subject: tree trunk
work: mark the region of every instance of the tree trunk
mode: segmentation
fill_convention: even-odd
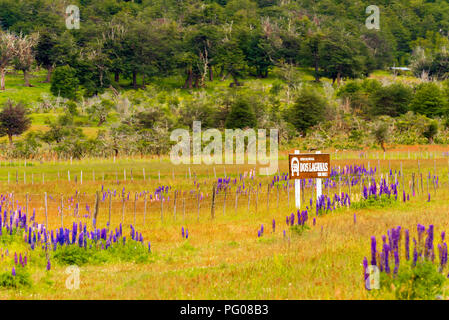
[[[29,79],[29,74],[28,70],[23,70],[24,80],[24,86],[27,87],[31,87]]]
[[[385,153],[386,151],[385,143],[383,140],[381,143],[381,148],[382,148]]]
[[[212,66],[209,66],[209,81],[213,81],[213,71]]]
[[[194,79],[195,77],[195,82],[194,86],[195,88],[199,88],[199,83],[200,77],[198,75],[195,75]]]
[[[145,74],[143,74],[142,77],[142,84],[145,89],[146,84],[145,79]]]
[[[236,86],[240,86],[241,84],[239,83],[237,78],[235,74],[233,72],[231,75],[233,79],[234,83],[233,81],[230,85],[232,87]]]
[[[339,71],[337,74],[337,85],[340,86],[341,80],[341,75]]]
[[[1,75],[0,82],[0,90],[5,90],[5,74],[6,70],[5,69],[1,69],[0,72],[0,77]]]
[[[133,71],[132,75],[133,77],[133,81],[132,79],[134,89],[137,89],[137,72],[135,71]]]
[[[47,68],[47,74],[46,78],[45,83],[49,83],[51,82],[51,78],[53,67],[51,66]]]
[[[188,69],[187,72],[187,78],[183,87],[185,89],[192,89],[193,74],[191,69]]]
[[[314,67],[315,71],[314,74],[315,78],[315,82],[320,82],[319,71],[318,62],[318,58],[316,55],[314,58]]]
[[[12,134],[8,134],[9,142],[11,146],[13,143]]]
[[[115,71],[114,74],[114,80],[115,82],[119,82],[120,78],[120,73],[117,71]]]

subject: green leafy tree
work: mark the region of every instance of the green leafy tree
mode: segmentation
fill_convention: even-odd
[[[257,124],[255,112],[251,103],[248,98],[241,96],[236,99],[236,100],[232,105],[229,113],[226,118],[225,127],[228,128],[254,128]]]
[[[297,130],[304,134],[305,134],[307,129],[316,125],[320,122],[324,120],[328,104],[325,98],[318,92],[315,89],[306,87],[301,90],[294,104],[288,113],[287,121],[293,124]]]
[[[428,125],[426,129],[423,133],[424,137],[428,139],[429,143],[433,144],[434,138],[438,132],[438,123],[435,121],[431,121],[429,125]]]
[[[394,117],[396,117],[407,112],[409,108],[409,104],[412,97],[413,96],[411,88],[401,84],[392,84],[388,86],[381,87],[372,94],[370,98],[374,101],[371,111],[372,115],[388,115]]]
[[[446,113],[446,102],[442,92],[438,85],[432,82],[420,84],[417,88],[413,99],[411,102],[411,109],[415,112],[424,115],[428,117],[432,117],[440,115]]]
[[[54,72],[53,78],[51,80],[51,87],[50,89],[53,95],[57,96],[61,96],[70,99],[75,100],[79,82],[79,81],[76,75],[76,70],[69,66],[62,66],[56,68]]]
[[[373,133],[374,137],[376,141],[380,146],[385,153],[386,150],[386,143],[388,142],[389,136],[389,125],[383,122],[378,125],[378,126],[374,128]]]
[[[89,115],[98,120],[97,126],[101,126],[102,124],[106,122],[107,117],[111,110],[113,110],[114,106],[114,102],[110,100],[104,99],[102,99],[100,103],[93,104],[88,110]]]
[[[52,72],[57,60],[57,56],[55,51],[55,47],[57,43],[56,35],[48,31],[44,31],[40,36],[35,49],[36,54],[34,55],[38,65],[44,67],[47,71],[46,82],[50,83],[51,77]]]

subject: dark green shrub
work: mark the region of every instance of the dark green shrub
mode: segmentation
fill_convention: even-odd
[[[78,78],[76,76],[76,70],[68,66],[62,66],[56,68],[52,77],[51,82],[51,87],[50,89],[53,95],[58,96],[62,96],[62,97],[74,100],[76,96],[77,89],[79,82]]]
[[[396,277],[392,277],[381,272],[381,288],[393,289],[397,299],[408,300],[413,300],[420,299],[431,300],[436,299],[438,295],[442,294],[443,285],[446,280],[445,276],[438,271],[438,267],[434,265],[431,261],[424,261],[416,263],[418,264],[414,267],[408,266],[406,268],[401,267]]]
[[[254,108],[249,99],[241,96],[232,104],[231,110],[226,119],[225,124],[226,128],[241,128],[239,129],[248,128],[254,128],[257,124],[257,122]]]
[[[317,124],[325,119],[325,115],[327,107],[327,103],[326,99],[313,88],[303,88],[300,92],[297,98],[295,103],[290,110],[288,119],[285,119],[292,123],[297,129],[303,133],[305,133],[307,129]]]
[[[446,103],[441,90],[440,89],[437,84],[431,82],[427,83],[423,83],[418,86],[416,90],[415,95],[411,103],[411,108],[414,112],[425,115],[428,117],[432,117],[446,113]]]
[[[6,271],[0,274],[0,287],[7,288],[12,288],[29,287],[33,284],[32,283],[30,275],[26,269],[20,266],[16,266],[16,275],[14,276],[12,275],[12,271]]]

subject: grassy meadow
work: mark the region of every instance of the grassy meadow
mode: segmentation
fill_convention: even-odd
[[[301,233],[286,224],[286,217],[295,211],[294,186],[287,188],[286,179],[272,184],[273,178],[259,175],[257,166],[254,178],[250,172],[256,167],[250,165],[214,166],[203,166],[187,165],[173,166],[167,158],[153,158],[89,159],[78,161],[55,162],[17,161],[2,161],[0,168],[2,192],[10,209],[14,206],[28,212],[28,217],[35,210],[35,222],[45,224],[45,191],[47,195],[48,229],[66,228],[79,221],[92,228],[92,209],[95,205],[95,191],[103,191],[111,196],[111,230],[123,224],[123,233],[129,237],[130,223],[151,245],[151,253],[142,261],[129,261],[112,258],[80,265],[80,289],[70,291],[66,286],[66,265],[51,257],[51,269],[46,271],[44,251],[37,248],[33,250],[20,237],[11,242],[6,234],[0,237],[0,272],[11,272],[12,252],[28,253],[30,263],[26,267],[31,277],[29,285],[0,289],[0,298],[5,299],[380,299],[395,298],[390,290],[366,290],[364,286],[362,260],[370,254],[370,236],[379,237],[389,229],[399,225],[414,232],[417,224],[435,224],[435,234],[449,229],[449,184],[448,159],[437,147],[429,150],[410,152],[400,149],[382,154],[375,152],[361,154],[357,152],[337,153],[331,150],[331,163],[334,170],[349,165],[362,165],[376,169],[375,177],[376,181],[391,168],[393,175],[403,167],[405,190],[399,177],[400,195],[403,189],[410,197],[410,201],[402,202],[401,196],[388,207],[373,206],[354,210],[356,203],[362,201],[361,183],[351,187],[351,206],[342,206],[317,217],[309,202],[313,188],[306,185],[301,210],[309,209],[309,217]],[[109,218],[109,196],[100,200],[96,226],[105,229]],[[232,178],[225,196],[223,190],[216,193],[213,218],[211,209],[213,185],[225,175]],[[163,202],[147,198],[145,209],[144,191],[152,195],[158,186],[169,186]],[[412,194],[412,172],[418,177],[418,160],[423,179],[423,193],[419,184],[414,198]],[[438,188],[429,185],[430,203],[428,199],[426,174],[435,170],[439,178]],[[324,195],[350,191],[343,183],[339,187],[323,188]],[[280,155],[280,174],[287,172],[287,154]],[[188,239],[182,236],[182,228],[188,231]],[[258,238],[261,225],[265,226],[263,234]],[[76,203],[80,203],[78,215],[74,210]],[[7,248],[10,256],[2,256]],[[61,220],[60,209],[61,201],[63,207]],[[176,210],[174,196],[177,190]],[[271,226],[275,219],[275,231]]]

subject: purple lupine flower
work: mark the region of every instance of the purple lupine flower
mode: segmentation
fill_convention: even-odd
[[[186,239],[188,239],[188,229],[186,229]]]
[[[259,229],[257,233],[258,235],[259,238],[261,235],[261,231]]]
[[[445,231],[442,231],[441,236],[442,241],[446,240],[445,239]]]
[[[264,231],[264,227],[262,223],[261,227],[261,231],[260,229],[261,233],[262,235]]]
[[[433,225],[429,225],[428,232],[427,230],[428,235],[426,239],[425,248],[426,246],[425,255],[425,256],[433,261],[434,257],[434,253],[433,250],[434,246],[433,245],[434,236],[433,229],[434,231],[434,227]]]
[[[396,274],[398,273],[399,263],[399,255],[397,250],[395,250],[394,253],[395,265],[393,273]]]
[[[275,227],[276,223],[275,225],[275,219],[273,219],[272,222],[272,230],[273,234],[275,231]]]
[[[184,238],[184,228],[183,226],[181,231],[182,235],[182,238]]]
[[[46,269],[48,272],[51,268],[51,263],[49,259],[47,263]]]
[[[431,199],[430,194],[431,193],[428,193],[428,198],[427,202],[430,202],[430,197]]]
[[[287,231],[283,230],[283,235],[284,239],[286,236],[286,232]]]
[[[317,225],[316,224],[316,219],[314,216],[313,221],[313,226]]]
[[[16,276],[16,271],[14,265],[12,268],[12,276]]]
[[[151,244],[152,243],[148,242],[148,249],[150,253],[151,251]]]
[[[367,280],[369,276],[369,275],[367,271],[368,266],[368,262],[366,257],[364,257],[363,262],[364,276],[365,288],[369,290],[369,286],[367,286]]]
[[[390,247],[389,245],[385,243],[383,247],[384,253],[385,272],[388,274],[390,273],[389,260],[389,255]]]
[[[416,266],[417,261],[418,257],[418,252],[416,246],[416,241],[415,244],[413,254],[413,264],[411,265]]]
[[[371,265],[377,265],[376,258],[376,240],[375,236],[372,236],[371,239]]]
[[[354,224],[356,224],[356,215],[354,212],[353,221],[354,219]]]
[[[407,228],[405,231],[405,250],[406,260],[408,261],[410,259],[409,250],[409,231]]]

